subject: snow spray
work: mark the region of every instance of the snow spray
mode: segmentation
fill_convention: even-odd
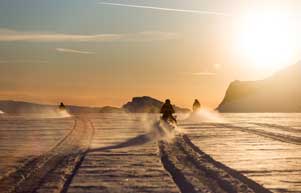
[[[65,110],[52,109],[48,109],[38,113],[34,113],[29,115],[28,116],[32,118],[47,119],[55,119],[66,118],[71,117],[70,113],[69,112]]]
[[[205,108],[203,108],[195,112],[193,112],[189,115],[187,117],[185,120],[185,121],[200,122],[198,121],[205,122],[224,122],[224,120],[217,111],[210,110]]]
[[[161,120],[160,119],[158,114],[144,114],[146,115],[141,118],[141,122],[143,123],[143,127],[148,134],[149,137],[153,140],[164,140],[169,141],[173,139],[177,134],[182,133],[185,131],[175,124],[167,123]]]

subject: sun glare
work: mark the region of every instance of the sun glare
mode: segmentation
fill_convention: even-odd
[[[273,72],[293,63],[296,62],[297,51],[296,42],[296,31],[294,28],[295,26],[289,14],[281,12],[268,12],[258,13],[254,12],[249,14],[244,18],[242,30],[239,42],[240,46],[240,51],[245,58],[258,70],[265,71]]]

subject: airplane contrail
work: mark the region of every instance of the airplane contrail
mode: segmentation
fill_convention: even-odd
[[[230,16],[230,14],[228,14],[220,12],[205,11],[199,10],[193,10],[181,9],[167,8],[161,7],[149,6],[139,5],[127,4],[115,3],[103,2],[99,2],[99,4],[115,6],[126,7],[134,8],[147,9],[158,10],[165,11],[176,12],[180,12],[196,14],[214,15],[223,16]]]

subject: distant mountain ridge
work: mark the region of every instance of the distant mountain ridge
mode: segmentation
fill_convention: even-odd
[[[160,109],[164,102],[158,100],[151,97],[143,96],[145,97],[133,97],[132,101],[127,103],[120,108],[116,107],[107,106],[101,107],[88,107],[82,106],[66,105],[66,110],[71,113],[122,113],[126,112],[133,113],[159,113]],[[45,112],[58,110],[58,105],[53,105],[41,104],[30,102],[17,101],[9,100],[0,100],[0,109],[6,113],[18,114],[19,113],[45,113]],[[176,112],[188,112],[191,110],[184,108],[174,106]]]
[[[164,103],[163,102],[151,97],[147,96],[144,96],[140,97],[133,97],[131,101],[125,104],[122,108],[125,109],[126,112],[137,113],[159,113],[161,108]],[[185,113],[190,112],[190,110],[186,108],[183,108],[173,105],[174,108],[177,113]]]
[[[276,73],[272,76],[266,79],[257,81],[235,81],[230,84],[227,90],[224,98],[220,105],[217,108],[218,111],[223,112],[301,112],[301,62],[296,64],[288,67]]]
[[[4,111],[6,113],[43,113],[49,111],[53,111],[58,109],[58,105],[37,104],[37,103],[18,101],[7,100],[4,100],[0,101],[0,110]],[[120,108],[108,106],[102,107],[87,107],[81,106],[67,105],[66,108],[70,113],[119,113],[124,111]]]

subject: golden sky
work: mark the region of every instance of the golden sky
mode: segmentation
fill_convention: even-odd
[[[101,106],[105,105],[120,106],[130,100],[134,96],[150,96],[163,100],[168,97],[179,106],[190,107],[196,97],[204,106],[215,108],[222,99],[230,82],[234,80],[258,80],[269,76],[275,71],[297,62],[300,58],[300,39],[298,35],[301,31],[301,2],[297,0],[286,1],[238,0],[188,0],[142,1],[144,0],[102,1],[95,0],[87,1],[78,0],[70,1],[45,1],[31,0],[25,1],[5,0],[0,2],[0,99],[9,99],[51,103],[63,101],[67,104],[94,106]]]

